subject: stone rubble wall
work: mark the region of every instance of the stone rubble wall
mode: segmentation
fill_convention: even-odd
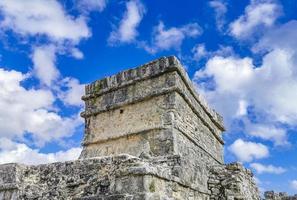
[[[259,192],[256,184],[253,178],[253,173],[249,170],[244,168],[241,164],[237,163],[230,163],[232,164],[213,166],[210,170],[210,174],[208,182],[208,186],[211,193],[210,199],[213,200],[260,200]]]
[[[288,194],[284,192],[278,192],[280,193],[272,191],[271,191],[268,191],[264,192],[264,194],[265,200],[297,200],[297,194],[293,196],[289,196]]]
[[[260,199],[250,171],[245,169],[240,164],[218,165],[209,170],[208,190],[203,191],[201,187],[196,185],[191,184],[180,177],[181,172],[193,173],[199,168],[191,169],[181,169],[182,157],[176,156],[146,159],[139,158],[128,155],[120,155],[116,156],[103,157],[49,164],[44,165],[30,166],[15,164],[10,164],[0,165],[0,200],[45,200],[49,199],[54,200],[158,200],[239,200],[256,200]],[[202,174],[198,170],[196,174]]]
[[[103,200],[122,200],[126,199],[135,200],[163,200],[178,199],[182,200],[207,199],[209,195],[189,186],[181,179],[177,175],[176,169],[180,167],[180,157],[165,157],[162,159],[157,159],[145,160],[127,155],[114,156],[88,159],[43,165],[31,166],[12,164],[0,165],[0,200],[31,200],[35,199],[42,200],[71,200],[69,199],[82,200],[100,199]]]

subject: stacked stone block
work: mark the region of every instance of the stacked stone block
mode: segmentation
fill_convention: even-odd
[[[253,174],[250,170],[246,169],[239,163],[229,163],[231,164],[224,165],[212,166],[210,169],[210,174],[208,182],[208,186],[211,192],[210,200],[242,200],[247,199],[256,200],[260,200],[259,193],[258,189],[253,178]]]

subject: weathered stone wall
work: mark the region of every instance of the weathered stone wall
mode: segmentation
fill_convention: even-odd
[[[297,200],[297,194],[293,196],[289,196],[287,193],[283,192],[282,192],[266,191],[264,194],[265,200]]]
[[[13,199],[11,200],[19,199],[18,197],[17,188],[18,190],[16,183],[17,182],[19,181],[19,174],[21,173],[20,170],[19,165],[15,164],[3,164],[5,165],[0,165],[0,200],[8,200]]]
[[[149,161],[126,155],[106,157],[80,160],[68,162],[34,166],[29,166],[13,164],[0,165],[0,181],[1,185],[0,192],[0,199],[39,199],[43,200],[48,199],[66,200],[75,199],[79,200],[88,199],[100,199],[104,200],[111,199],[129,199],[133,200],[152,199],[206,199],[210,194],[204,194],[194,188],[190,187],[182,180],[177,175],[176,170],[180,165],[180,157],[169,157],[157,160],[153,159]]]
[[[162,155],[165,153],[170,153],[163,149],[174,147],[172,146],[172,136],[168,135],[164,133],[169,126],[164,123],[166,116],[166,106],[171,106],[166,103],[170,96],[168,95],[163,95],[149,100],[123,106],[119,108],[98,114],[95,116],[91,116],[86,119],[87,131],[83,145],[85,146],[80,158],[100,156],[122,153],[127,153],[132,155],[139,156],[142,152],[156,156]],[[162,137],[164,138],[163,142],[158,142]]]
[[[187,103],[185,99],[178,93],[175,93],[175,108],[172,112],[174,117],[173,127],[186,137],[189,143],[193,143],[195,146],[195,148],[202,149],[204,153],[213,159],[218,163],[223,163],[223,141],[216,135],[220,134],[218,128],[214,127],[212,128],[208,127],[214,124],[208,125],[206,124],[201,117],[201,115],[195,113],[196,109],[194,110],[192,109],[191,104]],[[182,145],[178,145],[179,148],[184,148],[188,145],[184,144]],[[176,143],[179,144],[179,142]],[[179,150],[176,151],[179,152]]]
[[[250,170],[245,169],[241,164],[237,163],[232,163],[230,164],[224,165],[212,166],[210,170],[211,175],[209,176],[208,185],[212,193],[210,199],[217,200],[260,200],[259,193],[252,174]]]

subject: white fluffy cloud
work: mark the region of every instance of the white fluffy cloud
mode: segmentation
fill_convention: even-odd
[[[253,83],[253,73],[252,60],[248,58],[239,59],[232,57],[227,57],[227,58],[216,56],[208,60],[204,69],[200,70],[196,72],[194,77],[194,81],[198,82],[198,86],[200,91],[204,93],[209,102],[215,107],[217,111],[223,115],[227,123],[230,123],[234,117],[236,117],[238,113],[245,113],[246,108],[247,104],[242,102],[246,102],[246,98],[250,96],[246,94],[246,87]],[[200,81],[208,78],[209,81],[205,83]],[[212,87],[209,90],[210,85]]]
[[[195,46],[192,50],[193,55],[193,59],[197,61],[201,60],[203,58],[207,57],[209,53],[206,49],[204,44],[199,44]]]
[[[120,23],[118,28],[112,31],[110,35],[108,40],[110,44],[122,43],[126,43],[133,42],[137,36],[139,34],[138,33],[137,29],[142,19],[145,12],[145,9],[143,4],[138,0],[131,0],[126,3],[126,11]]]
[[[297,192],[297,180],[292,180],[290,183],[292,189],[296,190]]]
[[[230,57],[226,58],[218,56],[215,56],[208,61],[204,70],[199,70],[201,71],[196,72],[195,77],[197,79],[208,76],[213,78],[216,85],[217,90],[222,92],[239,93],[242,87],[248,84],[253,77],[253,67],[252,60],[248,58],[238,59],[234,57]],[[229,82],[232,78],[232,84]]]
[[[90,36],[90,32],[87,25],[84,17],[79,17],[75,18],[71,16],[66,14],[63,8],[60,3],[55,0],[45,2],[41,0],[33,0],[29,1],[17,0],[2,0],[0,3],[0,10],[3,16],[3,20],[1,20],[0,25],[1,29],[9,29],[14,31],[14,32],[23,36],[28,36],[43,35],[49,38],[54,41],[60,41],[67,40],[71,41],[75,43],[82,39]]]
[[[7,71],[0,68],[0,85],[1,89],[0,94],[0,136],[10,138],[23,138],[25,134],[31,133],[35,144],[42,146],[46,142],[71,136],[75,132],[75,128],[81,125],[82,121],[79,116],[63,117],[52,111],[55,98],[50,90],[42,89],[26,89],[20,84],[27,79],[26,75],[16,71]]]
[[[61,84],[68,89],[65,90],[67,91],[61,91],[60,97],[62,100],[66,105],[81,106],[83,105],[83,102],[81,98],[83,96],[85,87],[84,86],[82,83],[81,85],[77,79],[66,77],[68,78],[63,79]]]
[[[34,74],[40,81],[43,85],[47,86],[57,93],[60,100],[62,100],[65,105],[79,106],[79,107],[83,106],[83,102],[81,98],[84,92],[84,85],[80,84],[78,80],[74,78],[68,77],[62,79],[62,78],[56,66],[56,47],[52,45],[47,46],[35,47],[33,53],[32,58],[34,69]],[[80,58],[81,52],[75,48],[72,49],[72,54],[77,54],[74,56]]]
[[[5,0],[0,2],[0,11],[4,18],[0,22],[0,26],[5,30],[9,29],[22,36],[34,36],[37,38],[41,38],[46,35],[49,40],[47,44],[41,45],[32,44],[32,49],[33,51],[31,56],[33,64],[33,74],[39,79],[41,84],[50,87],[51,89],[58,90],[62,86],[58,84],[62,78],[60,73],[56,65],[56,58],[58,53],[62,54],[69,53],[77,59],[83,59],[83,53],[74,46],[83,38],[86,38],[90,36],[90,32],[86,23],[86,20],[82,17],[75,18],[67,14],[60,3],[55,0],[47,2],[46,4],[40,0],[27,1],[15,0],[7,1]],[[78,3],[85,6],[99,6],[104,7],[105,1],[83,1],[83,0]],[[73,94],[73,89],[68,92]],[[68,42],[64,44],[65,40]]]
[[[269,51],[276,49],[284,49],[290,53],[293,54],[294,63],[296,63],[296,48],[295,48],[297,44],[296,36],[297,32],[297,20],[292,20],[267,32],[253,48],[254,52]]]
[[[281,146],[289,144],[288,140],[287,142],[287,137],[286,130],[284,129],[275,127],[272,125],[254,124],[247,122],[246,125],[246,131],[252,136],[258,137],[263,139],[273,141],[276,146]]]
[[[84,92],[84,85],[80,84],[78,80],[74,78],[68,77],[61,80],[61,76],[56,66],[56,47],[52,45],[47,46],[35,47],[32,57],[33,64],[34,68],[34,72],[35,76],[39,79],[41,83],[49,87],[53,90],[58,93],[58,97],[62,100],[64,104],[68,105],[81,106],[83,105],[81,98]],[[71,49],[75,57],[79,58],[83,56],[79,50],[75,48]],[[67,89],[62,91],[61,87]]]
[[[0,164],[7,163],[20,163],[32,165],[39,164],[56,162],[61,161],[59,162],[77,159],[79,157],[81,150],[81,148],[72,148],[66,151],[61,151],[54,153],[50,153],[46,154],[44,153],[40,153],[37,149],[33,149],[22,143],[17,143],[5,138],[0,138]]]
[[[241,139],[237,139],[232,145],[230,145],[228,149],[236,156],[239,161],[245,162],[249,162],[255,159],[259,159],[264,158],[269,156],[269,152],[268,148],[264,145],[260,143],[257,143],[245,141]]]
[[[84,54],[77,48],[76,49],[75,47],[71,49],[70,52],[73,57],[77,59],[83,59],[84,58]]]
[[[143,48],[150,53],[155,53],[159,51],[173,49],[179,50],[181,46],[183,41],[188,37],[196,37],[202,33],[202,31],[200,27],[197,23],[192,23],[179,27],[175,27],[165,28],[164,22],[160,22],[158,26],[154,28],[152,39],[152,45],[142,44]]]
[[[263,1],[257,0],[251,0],[251,4],[246,7],[244,15],[241,16],[236,20],[230,24],[230,30],[231,34],[237,38],[245,38],[251,34],[256,30],[258,31],[260,30],[256,28],[263,26],[264,27],[268,27],[272,26],[279,15],[280,11],[280,9],[279,5],[268,0]]]
[[[0,26],[2,31],[12,31],[18,36],[22,38],[30,37],[34,38],[33,42],[29,44],[32,50],[31,57],[33,65],[33,73],[24,74],[16,71],[0,69],[0,135],[1,141],[10,141],[10,145],[9,149],[3,149],[4,143],[1,143],[0,158],[0,163],[9,162],[23,162],[31,164],[43,163],[76,158],[80,152],[80,148],[72,148],[67,151],[47,154],[40,153],[38,149],[32,149],[28,146],[33,145],[41,147],[48,142],[55,141],[63,144],[63,139],[70,137],[75,133],[77,128],[81,126],[83,122],[78,113],[63,115],[60,111],[56,103],[58,99],[62,100],[65,106],[71,105],[81,107],[82,105],[80,98],[83,92],[83,87],[77,79],[71,77],[63,78],[56,65],[57,54],[69,54],[78,59],[83,58],[83,53],[75,47],[82,39],[90,36],[91,34],[83,16],[74,17],[66,13],[62,5],[55,0],[45,2],[41,0],[24,1],[20,0],[5,0],[0,2],[0,9],[1,15]],[[88,1],[88,5],[84,4],[84,9],[103,9],[105,1],[95,2]],[[39,80],[41,84],[37,86],[24,87],[22,83],[27,82],[31,74]],[[43,45],[40,45],[40,41],[46,41]],[[25,143],[17,143],[12,141],[22,141]],[[35,40],[39,42],[36,44]]]
[[[297,126],[297,104],[296,100],[297,96],[297,92],[291,92],[297,90],[297,54],[296,47],[297,21],[293,20],[285,24],[267,31],[257,44],[253,48],[254,53],[261,52],[264,53],[261,66],[255,66],[252,59],[248,57],[244,58],[240,58],[235,56],[215,56],[208,60],[204,69],[198,71],[195,75],[195,79],[200,90],[207,98],[210,102],[224,117],[228,128],[231,128],[230,124],[235,120],[242,120],[244,123],[245,132],[252,136],[261,138],[267,140],[273,141],[275,145],[284,145],[288,144],[287,129],[282,125],[293,127]],[[249,115],[248,111],[257,118],[252,119]],[[207,82],[202,80],[208,80]]]
[[[209,58],[215,56],[229,56],[234,54],[233,49],[232,47],[228,46],[220,46],[218,50],[214,51],[208,51],[205,46],[205,44],[198,44],[192,48],[193,60],[197,61],[197,62],[204,58]]]
[[[94,11],[99,11],[99,12],[103,11],[106,6],[107,2],[107,0],[79,0],[78,2],[78,6],[83,12]]]
[[[34,72],[41,83],[47,85],[47,86],[51,86],[53,82],[57,80],[58,79],[60,75],[58,70],[55,65],[56,59],[56,51],[55,46],[51,45],[49,46],[43,46],[34,48],[34,51],[32,57],[33,64],[34,68]]]
[[[226,4],[219,0],[214,0],[209,2],[210,7],[214,9],[215,13],[216,25],[218,30],[222,30],[222,29],[225,24],[225,15],[227,11],[227,7]]]
[[[111,33],[108,39],[109,44],[113,45],[121,43],[134,43],[139,47],[144,49],[149,53],[153,54],[159,51],[173,49],[179,50],[181,46],[184,39],[191,37],[196,37],[202,33],[202,29],[200,27],[197,23],[190,23],[180,27],[172,27],[166,28],[162,21],[154,28],[151,36],[152,40],[148,43],[143,41],[136,40],[138,33],[137,29],[146,11],[144,5],[138,0],[131,0],[126,3],[126,11],[123,17],[118,26]]]
[[[252,168],[259,174],[266,173],[277,174],[281,174],[287,171],[285,170],[287,169],[282,168],[284,167],[279,167],[271,165],[265,165],[258,163],[252,163],[250,164],[251,168]]]
[[[247,116],[247,109],[252,108],[253,112],[262,117],[261,122],[264,126],[249,124],[247,125],[255,127],[249,129],[251,135],[275,141],[276,144],[286,144],[286,138],[284,131],[276,126],[279,122],[290,125],[297,125],[297,101],[294,100],[297,98],[297,93],[293,92],[297,90],[297,78],[295,53],[287,49],[282,49],[278,48],[271,51],[263,57],[262,65],[259,67],[254,66],[251,58],[223,57],[216,56],[210,59],[203,70],[198,71],[195,75],[195,80],[198,82],[205,79],[210,78],[212,82],[197,84],[201,91],[205,94],[207,98],[226,119],[227,126],[231,124],[233,119],[239,119]],[[209,89],[210,84],[213,88]]]

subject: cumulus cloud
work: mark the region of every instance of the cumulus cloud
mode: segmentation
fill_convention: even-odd
[[[10,1],[3,0],[0,4],[0,11],[4,18],[0,21],[0,25],[4,30],[11,30],[17,34],[23,36],[34,36],[37,38],[42,38],[42,36],[46,36],[49,40],[46,44],[40,45],[32,44],[32,52],[31,56],[33,64],[33,75],[38,78],[41,84],[48,87],[53,90],[60,91],[59,87],[65,87],[59,84],[62,77],[56,65],[56,59],[58,54],[64,54],[68,53],[76,59],[83,59],[83,54],[79,49],[74,46],[82,39],[90,36],[90,32],[86,23],[86,20],[82,17],[77,17],[75,18],[65,12],[61,4],[55,0],[51,1],[46,4],[39,0],[27,1],[14,0]],[[101,6],[103,10],[106,1],[88,1],[80,0],[79,4],[92,7],[93,6]],[[71,77],[72,83],[79,81],[72,78]],[[72,90],[68,93],[73,93],[72,87],[68,87]],[[66,41],[68,43],[62,43]]]
[[[297,191],[297,180],[292,180],[290,183],[291,188]]]
[[[207,63],[205,68],[197,72],[195,76],[199,88],[207,97],[212,104],[222,113],[225,118],[227,123],[231,124],[234,119],[244,119],[246,130],[250,135],[273,141],[278,145],[288,144],[287,140],[286,129],[282,125],[286,127],[295,127],[297,124],[297,105],[295,100],[297,97],[295,91],[297,88],[297,70],[296,72],[297,61],[296,40],[294,39],[297,33],[297,22],[294,20],[266,32],[265,34],[253,48],[253,52],[264,52],[261,66],[255,66],[252,59],[248,57],[242,58],[231,56],[226,57],[220,56],[212,57]],[[253,113],[253,116],[257,116],[252,124],[249,113]],[[202,82],[209,77],[209,82]]]
[[[59,151],[55,153],[47,153],[47,154],[39,152],[39,150],[37,149],[33,149],[27,146],[26,144],[22,143],[17,143],[5,138],[0,138],[0,164],[7,163],[19,163],[31,165],[41,164],[45,163],[60,162],[77,159],[79,157],[81,150],[81,148],[74,147],[66,151]]]
[[[263,139],[273,141],[276,146],[281,146],[288,145],[289,143],[287,139],[287,134],[285,129],[281,128],[274,127],[273,125],[255,124],[254,124],[247,122],[246,125],[246,131],[252,136],[258,137]]]
[[[107,2],[107,0],[79,0],[78,2],[78,6],[79,8],[82,12],[97,11],[101,12],[102,11],[105,9]]]
[[[82,39],[90,36],[90,32],[86,23],[86,19],[83,17],[79,17],[75,18],[67,14],[64,10],[60,3],[55,0],[49,1],[45,3],[39,0],[24,1],[20,0],[2,0],[0,3],[0,11],[4,18],[0,22],[0,26],[2,30],[13,30],[14,32],[23,36],[29,36],[42,35],[46,36],[53,41],[60,42],[64,40],[68,40],[75,43]]]
[[[155,53],[159,51],[173,49],[179,50],[181,46],[183,41],[187,38],[193,38],[198,36],[202,33],[202,29],[200,27],[197,23],[192,23],[179,27],[174,27],[166,28],[163,22],[161,21],[157,27],[155,27],[153,32],[151,45],[143,44],[142,45],[143,48],[150,53]]]
[[[9,150],[1,148],[0,157],[1,162],[26,162],[29,156],[33,163],[50,162],[71,158],[79,153],[79,148],[74,148],[67,151],[48,154],[41,153],[36,149],[32,149],[28,146],[33,145],[40,147],[51,141],[59,141],[61,144],[63,139],[70,137],[75,133],[77,128],[81,127],[83,122],[78,113],[64,115],[59,109],[57,102],[59,98],[66,106],[70,105],[79,107],[83,106],[79,98],[84,88],[77,79],[71,77],[63,78],[56,65],[57,54],[69,54],[77,59],[83,59],[83,53],[76,46],[82,39],[91,36],[86,20],[83,16],[74,17],[67,14],[61,4],[55,0],[45,3],[39,0],[26,1],[16,0],[5,0],[0,2],[0,10],[2,18],[0,20],[1,31],[11,31],[22,38],[30,37],[35,39],[29,45],[32,50],[31,57],[33,65],[33,70],[27,74],[11,70],[0,69],[0,137],[2,141],[7,140],[11,140],[11,147]],[[34,86],[24,87],[22,83],[32,78],[31,74],[40,81],[40,85]],[[17,143],[12,141],[21,141],[25,143]],[[44,41],[44,44],[40,45],[39,41]],[[91,6],[92,2],[90,0],[88,6]]]
[[[250,166],[252,168],[259,174],[266,173],[277,174],[281,174],[287,171],[285,170],[287,169],[282,168],[284,167],[279,167],[271,165],[265,165],[258,163],[251,163]]]
[[[212,77],[216,85],[217,90],[223,92],[230,91],[230,93],[235,93],[240,92],[242,86],[248,85],[248,84],[253,77],[253,67],[252,60],[249,58],[238,59],[234,57],[230,57],[226,58],[219,56],[215,56],[208,61],[204,70],[199,70],[201,71],[196,72],[195,77],[197,79],[207,76]],[[232,78],[233,84],[230,84],[229,80],[231,80]]]
[[[280,9],[281,9],[279,5],[271,1],[267,0],[263,1],[257,0],[251,0],[251,4],[246,7],[245,9],[245,13],[233,22],[230,25],[230,33],[237,38],[242,39],[247,37],[251,34],[256,30],[259,31],[258,27],[271,27],[280,14]]]
[[[15,0],[7,1],[5,0],[0,2],[0,11],[3,16],[3,20],[0,20],[0,25],[3,29],[3,31],[7,30],[11,30],[17,34],[25,37],[28,36],[34,36],[37,38],[41,38],[45,35],[49,40],[46,44],[42,45],[38,44],[39,45],[32,44],[32,52],[31,56],[33,64],[33,73],[39,80],[42,85],[49,87],[52,89],[59,90],[60,85],[58,85],[61,75],[56,65],[56,60],[57,54],[63,54],[68,53],[77,59],[83,59],[83,54],[79,49],[74,46],[82,39],[90,36],[90,32],[86,23],[86,20],[82,17],[77,17],[75,18],[65,12],[61,4],[55,0],[51,1],[46,4],[39,0],[27,1]],[[88,4],[88,6],[103,5],[105,1],[88,1],[86,2],[82,0],[80,4]]]
[[[265,34],[253,48],[253,50],[255,53],[263,51],[265,52],[269,52],[275,49],[284,49],[290,53],[292,53],[294,63],[296,63],[296,50],[297,40],[295,39],[297,32],[297,20],[292,20],[288,22],[272,29]]]
[[[44,84],[48,86],[51,86],[54,81],[57,80],[60,75],[58,70],[55,65],[56,59],[56,51],[55,46],[51,45],[49,46],[43,46],[34,48],[34,52],[33,53],[32,58],[34,69],[36,76],[40,81],[43,85]]]
[[[214,0],[209,2],[210,7],[214,9],[215,13],[215,16],[217,29],[221,31],[226,22],[225,21],[225,15],[227,11],[227,7],[226,4],[219,0]]]
[[[62,100],[66,105],[81,106],[83,105],[83,101],[81,99],[84,93],[84,85],[79,83],[80,82],[76,79],[67,77],[68,78],[63,79],[61,85],[62,83],[63,87],[66,87],[66,90],[60,92],[60,97]]]
[[[56,66],[56,48],[52,45],[47,46],[35,47],[33,53],[32,58],[34,69],[34,73],[41,83],[49,87],[57,93],[59,98],[62,100],[65,105],[82,106],[83,104],[81,98],[84,92],[84,85],[80,84],[78,80],[74,78],[68,77],[61,80],[61,76]],[[81,52],[75,48],[70,50],[72,50],[76,57],[80,58]]]
[[[197,61],[201,60],[203,58],[207,57],[209,53],[206,49],[204,44],[200,44],[196,45],[195,47],[193,47],[192,51],[193,55],[193,59]]]
[[[229,56],[234,54],[233,48],[229,46],[220,46],[218,50],[214,51],[208,51],[205,46],[205,44],[197,44],[197,45],[193,47],[191,51],[193,55],[193,60],[197,61],[197,62],[201,60],[201,59],[208,58],[215,56]]]
[[[238,113],[246,113],[247,103],[240,103],[249,101],[245,100],[250,95],[246,95],[246,87],[252,83],[253,70],[252,65],[252,60],[249,58],[238,59],[234,57],[229,57],[225,58],[220,56],[215,56],[208,60],[204,69],[197,71],[194,76],[194,80],[197,84],[198,88],[200,92],[204,93],[210,104],[214,106],[218,112],[224,116],[228,128],[232,120],[236,117]],[[202,81],[207,80],[206,83]]]
[[[84,54],[77,48],[72,48],[70,51],[71,54],[74,58],[79,59],[83,59],[84,58]]]
[[[259,118],[255,125],[246,123],[251,135],[260,137],[266,139],[272,140],[277,144],[286,144],[286,135],[280,124],[296,125],[297,121],[297,103],[295,100],[297,97],[297,93],[291,92],[297,90],[296,62],[295,53],[287,49],[282,49],[278,48],[272,50],[263,57],[262,65],[258,67],[254,66],[252,59],[248,57],[244,58],[232,57],[224,57],[216,56],[210,59],[206,64],[205,68],[197,72],[194,79],[198,82],[202,81],[198,86],[200,90],[205,94],[210,103],[216,107],[219,112],[223,114],[229,127],[233,119],[251,118],[247,115],[248,110]],[[261,123],[266,125],[262,127],[256,124]],[[211,80],[209,82],[203,83],[205,79]],[[208,88],[211,84],[212,88]]]
[[[217,111],[223,115],[227,128],[228,132],[237,132],[244,133],[250,140],[254,137],[267,141],[271,141],[276,147],[290,145],[289,136],[288,137],[289,130],[295,129],[297,125],[297,92],[297,72],[297,54],[296,47],[297,21],[293,20],[281,25],[275,25],[268,30],[261,36],[259,40],[252,48],[253,52],[262,57],[262,62],[258,65],[254,65],[254,60],[250,57],[246,57],[242,58],[232,54],[225,56],[211,55],[204,68],[196,72],[194,79],[199,91],[205,95],[211,105],[215,107]],[[244,152],[238,146],[246,142],[242,140],[236,140],[228,149],[240,160],[247,162],[253,161],[254,157],[249,154],[245,155],[244,151],[248,151],[243,146]],[[261,173],[279,173],[284,170],[275,166],[262,166],[258,165],[252,165]],[[202,52],[207,58],[208,51],[202,48]]]
[[[138,33],[137,29],[142,19],[145,12],[145,8],[143,4],[138,0],[131,0],[126,3],[126,11],[120,23],[118,28],[112,31],[109,37],[108,41],[110,44],[125,43],[129,43],[135,41],[136,36],[137,37]]]
[[[260,143],[256,143],[242,140],[243,139],[238,139],[231,145],[230,145],[228,149],[236,156],[239,161],[245,162],[249,162],[255,159],[259,159],[264,158],[269,156],[269,152],[268,148],[264,145]]]
[[[25,134],[31,134],[35,144],[41,146],[46,142],[59,139],[70,136],[74,133],[76,128],[82,124],[82,121],[79,116],[63,117],[51,110],[54,106],[55,98],[51,91],[44,89],[27,89],[22,86],[22,82],[27,79],[26,75],[16,71],[7,71],[0,68],[0,85],[1,89],[0,94],[0,136],[10,138],[23,138]]]

